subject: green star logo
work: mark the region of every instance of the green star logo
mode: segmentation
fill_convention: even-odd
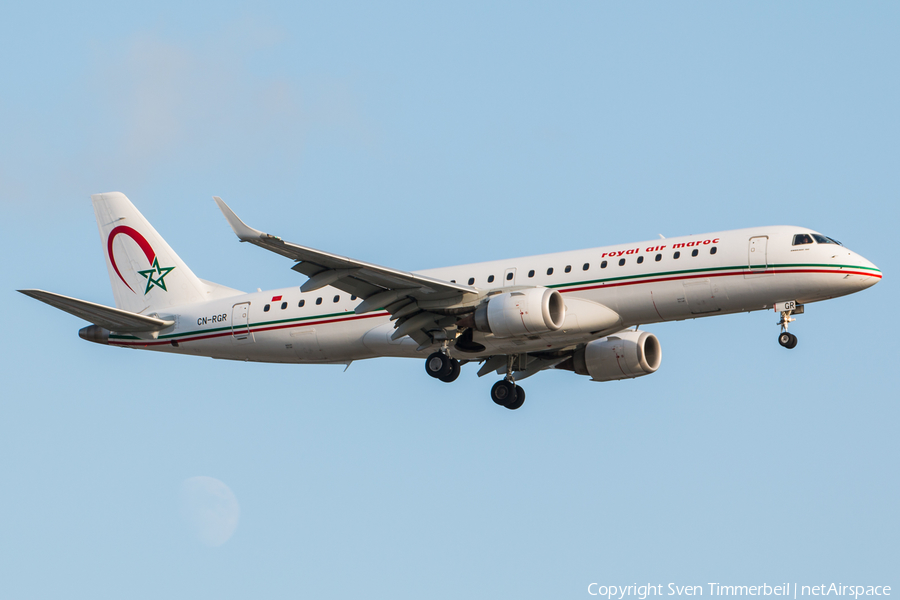
[[[166,286],[163,278],[170,273],[176,267],[165,267],[161,268],[159,265],[158,258],[154,257],[152,268],[147,270],[138,271],[139,274],[147,279],[147,283],[145,291],[145,296],[154,286],[160,288],[164,291],[167,291]]]

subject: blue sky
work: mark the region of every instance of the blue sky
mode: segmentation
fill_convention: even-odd
[[[2,353],[5,392],[0,403],[0,594],[3,598],[299,598],[566,598],[587,597],[587,584],[835,582],[898,586],[900,555],[896,283],[900,120],[900,8],[894,3],[729,3],[422,4],[170,3],[11,4],[0,19],[0,246],[8,325]],[[299,243],[409,270],[757,225],[797,223],[835,237],[882,268],[885,280],[862,294],[809,306],[792,328],[801,341],[790,353],[776,344],[776,317],[768,311],[647,327],[663,342],[663,366],[651,377],[602,385],[562,371],[529,378],[527,405],[513,414],[487,399],[492,377],[478,379],[470,365],[452,386],[429,379],[418,361],[376,360],[341,367],[244,364],[112,349],[79,340],[80,321],[14,292],[32,286],[112,305],[112,296],[88,195],[113,190],[125,193],[200,277],[245,290],[302,284],[287,260],[237,242],[210,197],[219,194],[250,224]],[[217,548],[198,543],[179,514],[182,482],[198,475],[224,481],[241,507],[234,537]]]

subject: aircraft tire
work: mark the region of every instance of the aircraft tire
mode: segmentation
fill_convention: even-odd
[[[491,390],[491,398],[495,404],[506,407],[511,401],[514,402],[516,398],[516,386],[505,379],[495,383]]]
[[[522,387],[517,385],[516,388],[515,398],[510,402],[505,405],[507,409],[512,410],[516,410],[521,407],[524,403],[525,399],[525,392]]]
[[[440,379],[449,376],[453,369],[452,358],[441,352],[433,352],[426,360],[425,367],[428,374],[432,377]]]
[[[796,335],[790,334],[791,335],[791,339],[789,343],[786,347],[789,349],[793,349],[797,344],[798,343],[798,339]]]
[[[786,348],[790,348],[790,344],[792,340],[795,336],[787,332],[783,332],[778,336],[778,341],[780,345]]]
[[[461,372],[460,361],[450,358],[451,369],[450,373],[443,377],[439,377],[440,381],[447,383],[451,383],[457,379]]]

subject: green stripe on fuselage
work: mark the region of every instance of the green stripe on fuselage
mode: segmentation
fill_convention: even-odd
[[[655,278],[704,273],[728,271],[737,271],[735,275],[746,269],[755,269],[806,268],[857,269],[880,273],[880,269],[853,265],[844,265],[805,263],[791,264],[765,265],[751,266],[746,265],[722,267],[714,267],[622,276],[549,285],[544,287],[554,289],[571,288],[597,284],[646,278],[651,283]],[[355,315],[353,311],[345,312],[260,322],[249,324],[250,329],[275,325],[300,322],[319,319],[327,319],[344,316]],[[232,331],[232,326],[226,326],[208,329],[160,335],[157,340],[170,340],[176,338],[204,335],[225,331]],[[112,334],[109,339],[124,340],[142,340],[136,336]]]

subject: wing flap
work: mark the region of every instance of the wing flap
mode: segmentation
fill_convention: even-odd
[[[42,290],[29,289],[17,291],[80,318],[111,331],[126,333],[149,332],[158,331],[174,325],[175,321],[155,318],[70,297]]]

